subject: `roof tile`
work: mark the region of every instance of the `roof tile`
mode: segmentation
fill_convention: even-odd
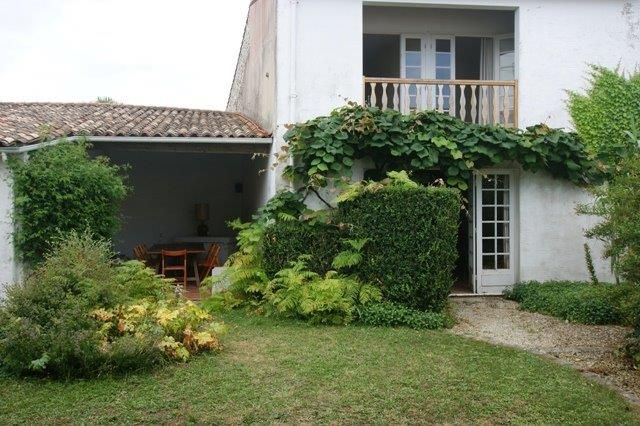
[[[45,140],[69,136],[91,135],[96,136],[151,137],[208,137],[231,138],[267,138],[271,134],[240,113],[192,109],[97,103],[26,103],[0,102],[0,146],[11,146],[36,143]]]

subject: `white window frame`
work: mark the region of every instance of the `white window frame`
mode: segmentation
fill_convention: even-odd
[[[429,49],[427,50],[429,54],[430,61],[428,60],[426,65],[427,69],[426,71],[428,76],[431,69],[432,71],[431,75],[427,78],[436,79],[436,40],[449,40],[451,48],[451,65],[450,67],[451,71],[450,80],[456,80],[456,72],[455,65],[456,59],[455,40],[456,36],[450,35],[429,35]]]
[[[500,80],[500,48],[499,50],[501,40],[510,39],[514,39],[514,79],[518,80],[517,79],[518,75],[517,64],[518,51],[516,43],[516,39],[514,34],[501,34],[503,35],[494,36],[493,40],[494,40],[493,56],[494,66],[494,80]]]

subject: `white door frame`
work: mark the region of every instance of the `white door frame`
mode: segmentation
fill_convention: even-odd
[[[474,217],[475,253],[474,292],[478,294],[501,294],[505,288],[517,282],[519,274],[519,261],[518,220],[519,216],[518,207],[518,171],[514,169],[483,169],[475,172],[474,187]],[[509,202],[504,204],[495,202],[492,204],[508,207],[509,216],[507,222],[499,222],[496,215],[494,221],[496,225],[494,234],[497,234],[498,223],[508,223],[509,227],[508,244],[509,248],[508,255],[509,269],[498,268],[498,255],[490,255],[495,257],[495,263],[494,268],[483,269],[483,239],[489,240],[493,237],[495,247],[494,252],[498,252],[497,247],[497,235],[483,237],[483,191],[482,187],[484,175],[509,175]],[[500,207],[495,207],[495,215]]]

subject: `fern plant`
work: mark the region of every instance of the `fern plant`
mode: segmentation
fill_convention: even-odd
[[[304,319],[315,324],[346,324],[353,321],[357,307],[371,303],[380,301],[382,297],[380,290],[372,285],[363,284],[353,277],[344,276],[335,271],[330,271],[323,277],[316,273],[308,270],[306,263],[308,256],[301,256],[295,261],[290,263],[289,267],[279,271],[274,279],[269,282],[266,289],[265,296],[267,303],[266,307],[279,315]]]
[[[361,263],[363,259],[362,251],[367,242],[371,239],[367,238],[363,238],[361,239],[347,239],[342,241],[348,248],[348,249],[338,253],[335,257],[332,263],[333,268],[340,270],[351,268]]]

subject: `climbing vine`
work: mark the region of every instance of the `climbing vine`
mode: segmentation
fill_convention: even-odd
[[[577,184],[587,184],[599,180],[601,175],[599,166],[588,154],[577,134],[539,125],[524,130],[468,123],[451,116],[431,111],[404,115],[394,110],[383,110],[351,103],[333,111],[328,115],[290,126],[284,137],[287,143],[279,160],[294,156],[293,164],[286,167],[284,173],[288,178],[301,181],[311,187],[324,187],[332,179],[350,176],[355,159],[371,158],[378,174],[383,175],[390,170],[441,170],[448,185],[466,190],[472,170],[508,162],[517,162],[527,171],[547,170],[554,176],[567,179]]]

